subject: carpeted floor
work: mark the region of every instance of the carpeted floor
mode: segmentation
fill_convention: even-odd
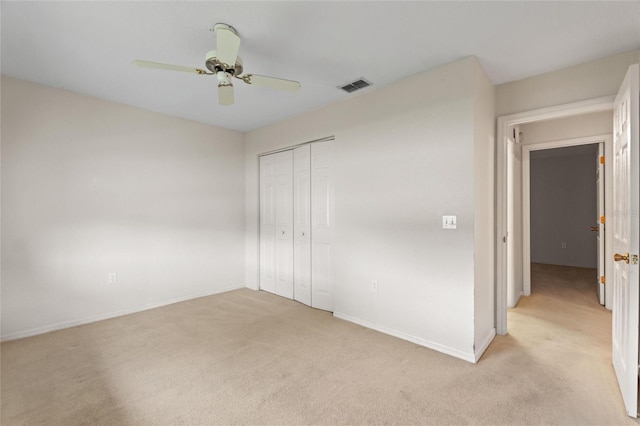
[[[7,343],[1,345],[1,424],[94,425],[309,424],[553,424],[596,425],[637,424],[625,414],[612,367],[610,345],[611,314],[597,303],[593,270],[533,264],[532,296],[521,300],[518,307],[509,312],[509,335],[497,337],[477,366],[335,318],[328,314],[267,293],[242,290],[188,301],[132,315]]]

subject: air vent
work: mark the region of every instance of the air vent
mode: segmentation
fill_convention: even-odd
[[[363,78],[361,78],[346,84],[342,86],[338,86],[338,88],[350,93],[367,87],[373,84]]]

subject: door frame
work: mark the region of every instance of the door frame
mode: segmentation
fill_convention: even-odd
[[[513,251],[518,242],[507,244],[507,203],[511,201],[511,195],[507,190],[507,161],[508,127],[538,121],[561,118],[577,115],[612,110],[615,96],[607,96],[597,98],[512,114],[497,117],[496,200],[496,312],[495,318],[497,335],[507,335],[507,261],[509,250]]]
[[[530,263],[531,247],[530,208],[531,204],[530,193],[530,155],[532,151],[592,144],[604,144],[604,158],[612,158],[612,133],[592,136],[544,142],[522,146],[522,216],[523,244],[522,249],[523,295],[528,297],[531,293],[531,272]],[[612,195],[612,167],[606,167],[606,161],[605,166],[604,212],[611,211]],[[605,244],[605,253],[610,253],[612,241],[610,235],[605,229],[603,233]],[[610,286],[605,286],[605,306],[611,310],[611,297]],[[611,256],[606,256],[604,272],[611,271],[613,261]]]

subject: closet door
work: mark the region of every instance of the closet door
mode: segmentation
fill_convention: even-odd
[[[310,172],[311,164],[311,152],[310,145],[304,145],[294,149],[294,299],[306,305],[311,305],[311,196],[311,176]]]
[[[312,243],[312,260],[311,264],[312,276],[311,284],[312,292],[312,307],[333,312],[333,289],[334,283],[333,260],[333,242],[335,229],[334,218],[334,188],[333,155],[334,141],[311,143],[311,196],[312,216],[311,221]]]
[[[259,285],[260,289],[268,292],[275,293],[276,289],[276,211],[275,207],[276,199],[276,155],[262,156],[259,161],[260,171],[260,276]]]
[[[293,285],[293,152],[291,150],[273,154],[276,158],[275,165],[276,172],[275,181],[276,186],[275,193],[275,220],[276,224],[275,247],[276,266],[275,279],[275,294],[292,299],[294,290]]]

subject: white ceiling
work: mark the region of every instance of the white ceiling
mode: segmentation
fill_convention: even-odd
[[[335,87],[362,76],[374,83],[373,90],[405,77],[469,55],[477,56],[495,84],[500,84],[640,47],[640,0],[625,2],[399,2],[332,2],[318,1],[296,2],[159,2],[1,2],[1,72],[5,75],[231,129],[248,131],[330,104],[350,96]],[[209,29],[215,22],[225,22],[235,27],[242,38],[241,52],[246,72],[299,80],[303,88],[297,93],[276,92],[235,82],[236,105],[227,107],[217,105],[215,77],[134,67],[131,60],[139,59],[204,68],[204,57],[207,51],[215,48],[215,36]]]

